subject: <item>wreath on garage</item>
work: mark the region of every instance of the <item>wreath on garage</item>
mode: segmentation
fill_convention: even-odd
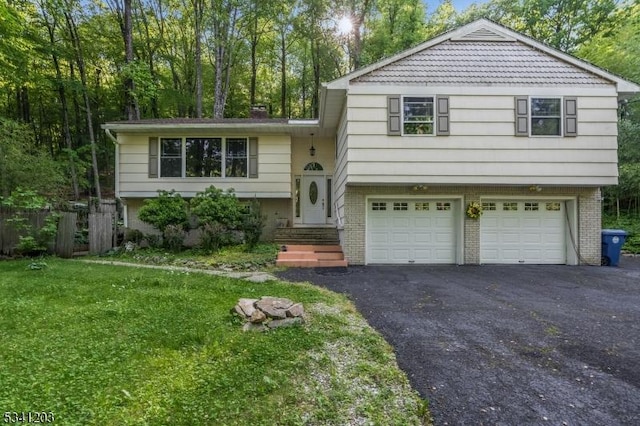
[[[480,203],[476,202],[472,202],[467,205],[466,213],[469,218],[476,219],[480,218],[483,212],[482,206]]]

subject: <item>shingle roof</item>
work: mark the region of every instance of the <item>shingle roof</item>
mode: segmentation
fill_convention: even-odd
[[[610,86],[613,82],[549,55],[519,41],[464,41],[447,40],[353,79],[350,84],[366,83],[410,85],[437,85],[476,86],[480,85],[521,86],[586,86],[597,87]]]

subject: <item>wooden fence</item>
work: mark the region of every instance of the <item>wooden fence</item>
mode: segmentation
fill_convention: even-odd
[[[76,251],[76,236],[81,230],[79,226],[88,226],[89,250],[90,254],[100,254],[106,252],[116,245],[118,214],[114,203],[106,202],[89,214],[88,224],[79,223],[78,212],[58,212],[59,217],[57,233],[55,238],[48,248],[49,252],[65,258],[72,257]],[[21,212],[17,214],[14,210],[3,207],[0,211],[0,255],[15,255],[15,248],[20,239],[20,234],[11,223],[10,219],[17,217],[25,218],[28,223],[35,229],[39,229],[43,226],[48,215],[53,214],[49,211],[31,212],[27,213]],[[96,212],[95,210],[106,210]]]

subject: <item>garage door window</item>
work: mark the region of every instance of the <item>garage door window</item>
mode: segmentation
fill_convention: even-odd
[[[481,204],[484,211],[495,211],[496,209],[496,203],[490,202],[486,202]]]
[[[419,202],[415,203],[415,210],[418,211],[429,211],[429,203],[428,203]]]
[[[525,204],[525,211],[538,211],[539,209],[539,203],[535,203],[527,202]]]
[[[373,202],[372,205],[372,210],[375,211],[386,211],[386,203],[384,202]]]
[[[561,207],[559,202],[549,202],[547,203],[546,204],[546,210],[549,211],[560,211]]]
[[[451,203],[446,202],[446,203],[437,202],[437,210],[440,211],[447,211],[451,210]]]
[[[402,203],[396,202],[398,203],[394,203],[393,208],[394,211],[407,211],[408,209],[408,203]]]
[[[518,203],[514,202],[512,203],[503,203],[503,206],[502,210],[505,211],[517,211],[518,209]]]

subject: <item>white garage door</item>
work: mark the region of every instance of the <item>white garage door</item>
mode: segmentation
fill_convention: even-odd
[[[367,263],[455,263],[455,248],[456,244],[454,220],[455,215],[454,202],[450,200],[401,200],[375,199],[369,201],[367,207]]]
[[[483,200],[483,214],[481,218],[481,263],[513,264],[518,263],[543,264],[566,264],[565,209],[564,202],[540,200],[524,201],[502,200]]]

